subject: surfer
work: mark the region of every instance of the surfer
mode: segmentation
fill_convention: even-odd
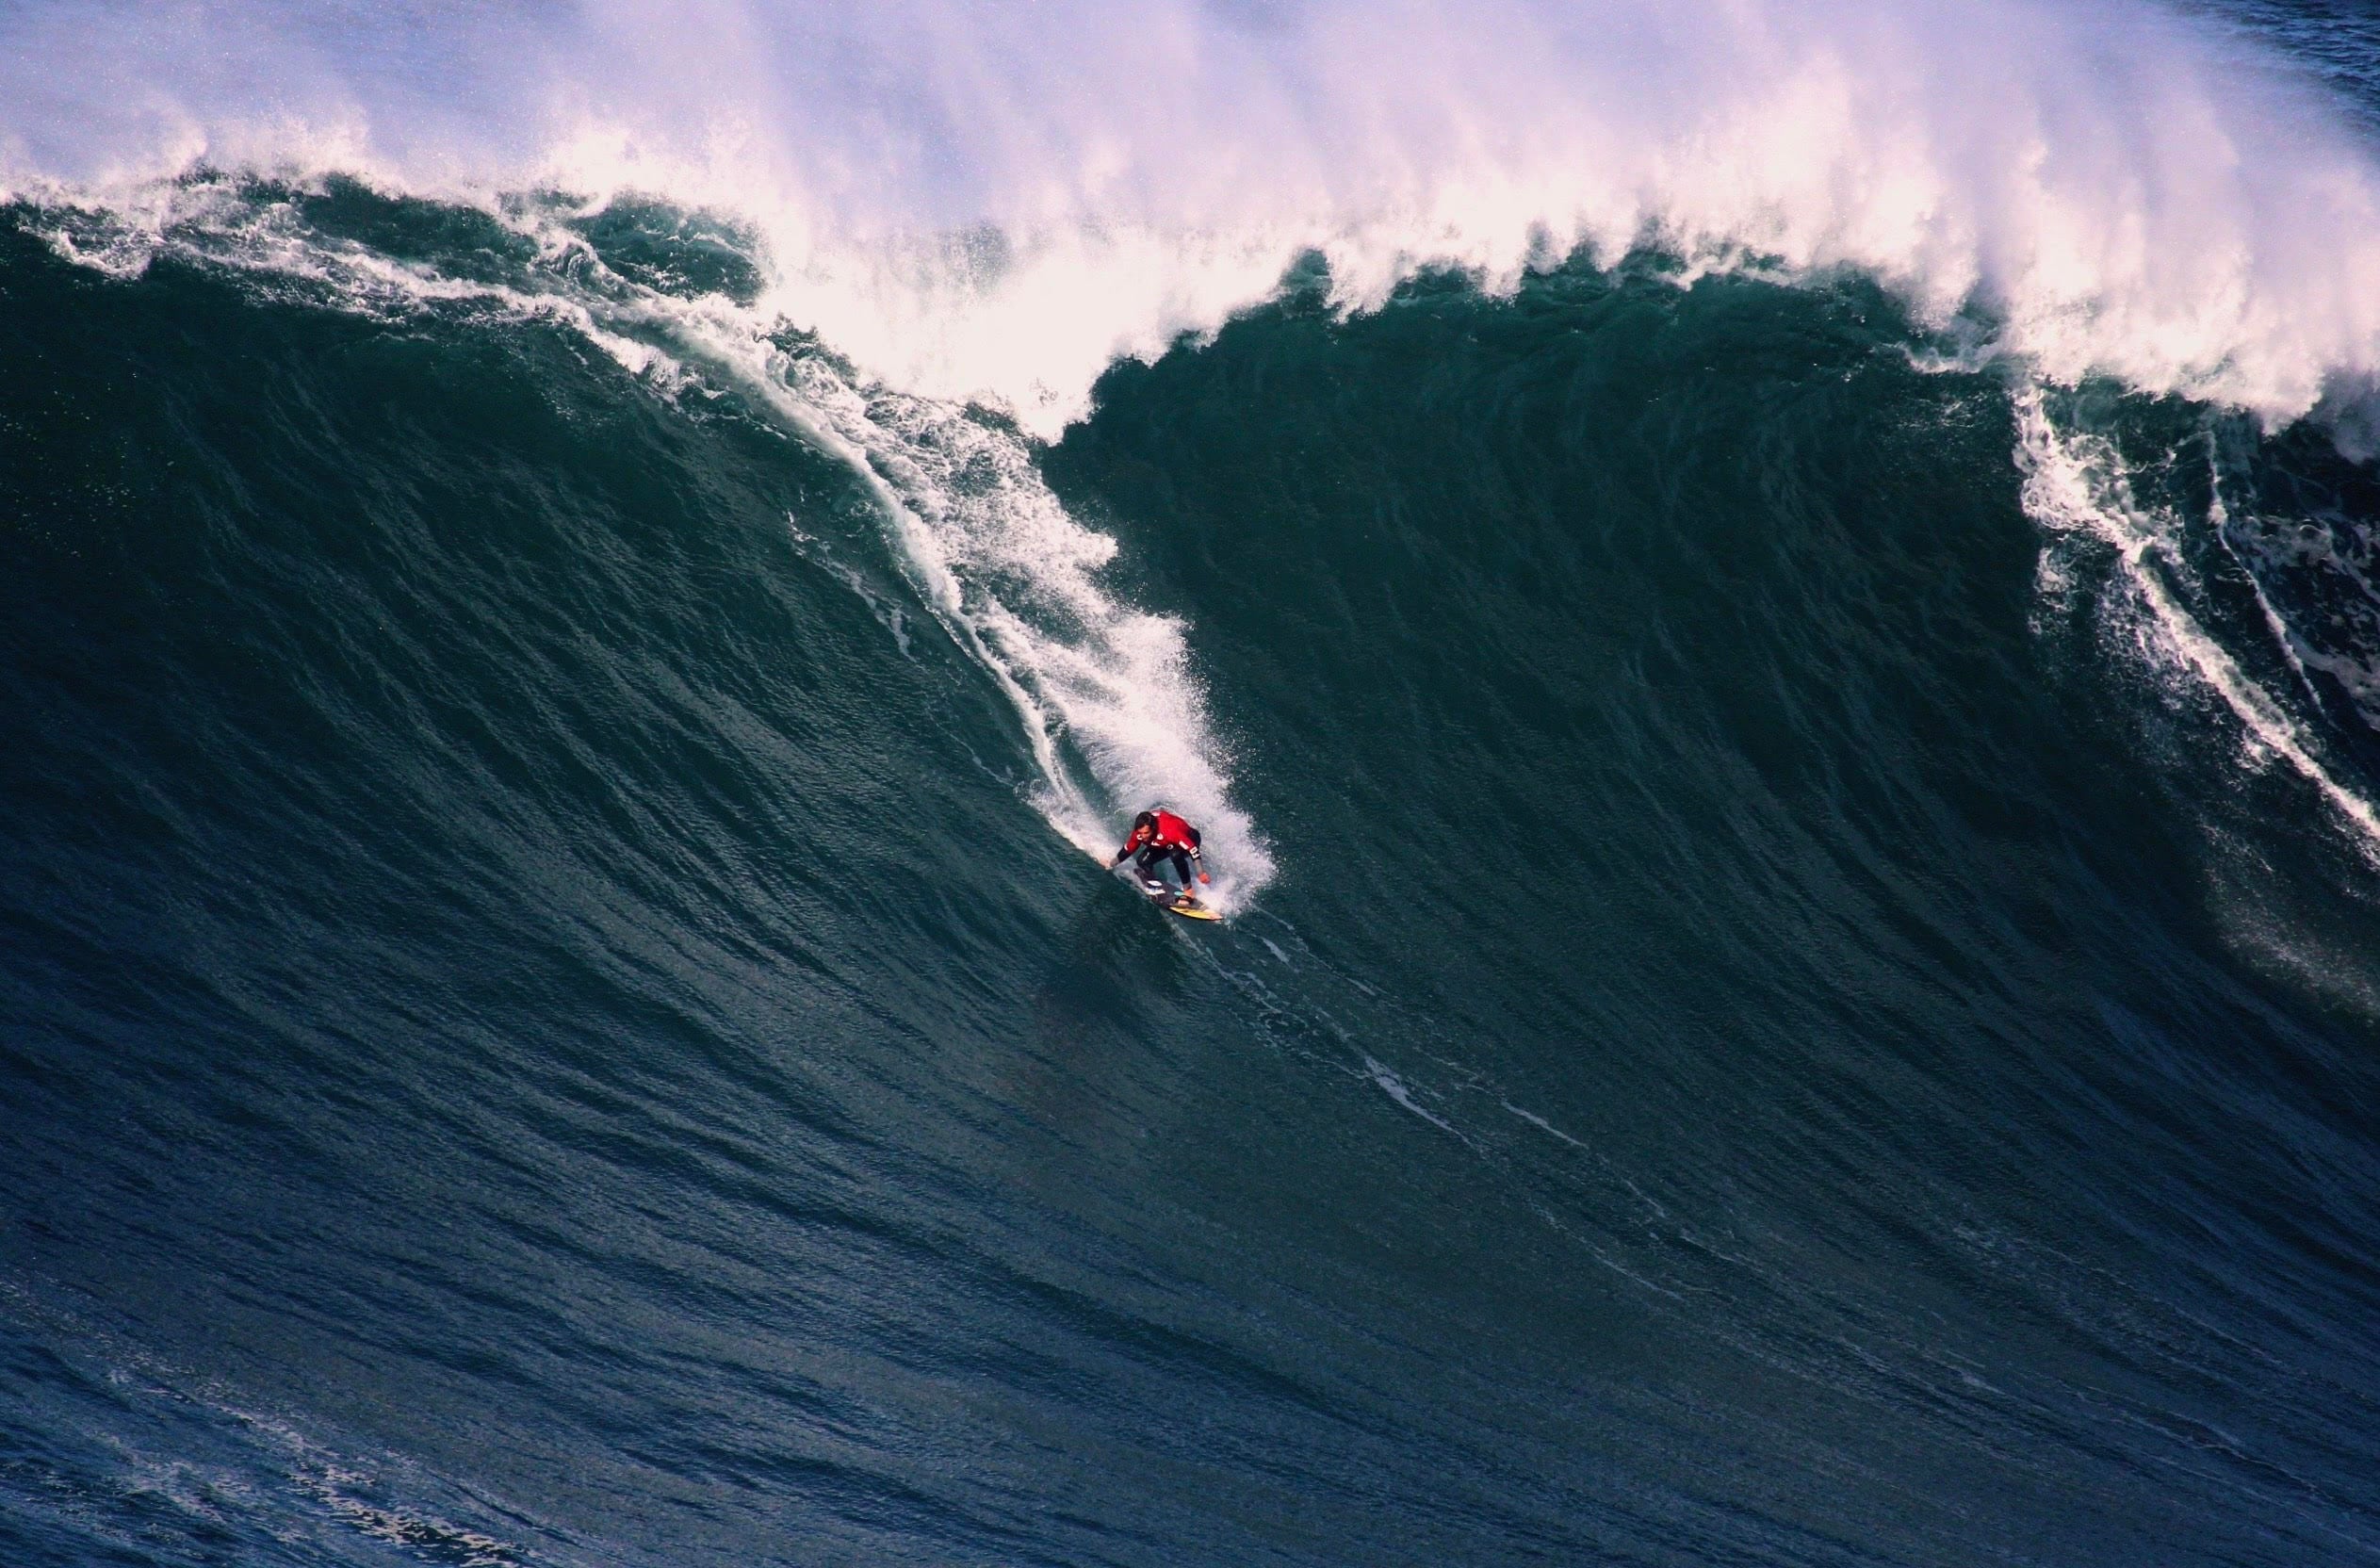
[[[1112,870],[1138,853],[1134,869],[1144,887],[1158,895],[1166,890],[1157,869],[1169,860],[1181,885],[1181,897],[1190,899],[1194,861],[1198,882],[1206,886],[1211,880],[1203,869],[1199,830],[1175,813],[1161,808],[1140,812],[1133,821],[1131,835],[1110,863]]]

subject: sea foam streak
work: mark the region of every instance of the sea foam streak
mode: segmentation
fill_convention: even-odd
[[[2111,443],[2090,434],[2062,430],[2050,416],[2038,391],[2028,388],[2017,397],[2019,457],[2025,472],[2024,499],[2028,514],[2052,531],[2089,537],[2112,550],[2122,572],[2118,580],[2141,612],[2140,627],[2154,654],[2189,673],[2230,710],[2254,755],[2281,760],[2305,778],[2357,834],[2365,858],[2380,867],[2380,812],[2362,795],[2346,786],[2318,756],[2319,743],[2249,676],[2177,598],[2165,575],[2187,570],[2176,544],[2176,523],[2146,514],[2131,494],[2130,478]],[[2287,628],[2258,591],[2276,645],[2293,657]]]

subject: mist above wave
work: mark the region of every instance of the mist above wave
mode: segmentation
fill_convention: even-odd
[[[1604,262],[1648,239],[1695,260],[1875,271],[1936,326],[1968,314],[2001,349],[2064,381],[2096,370],[2290,419],[2380,370],[2380,166],[2321,90],[2238,41],[2140,4],[1730,0],[1267,4],[1261,0],[989,8],[918,0],[858,8],[749,3],[306,7],[256,1],[122,10],[68,3],[23,5],[0,22],[0,183],[36,199],[118,203],[199,165],[299,176],[334,171],[445,200],[557,188],[595,202],[634,190],[737,215],[771,258],[764,305],[817,332],[870,373],[913,393],[999,402],[1043,434],[1084,414],[1095,377],[1118,355],[1149,355],[1270,295],[1300,254],[1322,253],[1342,308],[1372,306],[1420,268],[1458,268],[1502,290],[1527,270],[1582,253]]]

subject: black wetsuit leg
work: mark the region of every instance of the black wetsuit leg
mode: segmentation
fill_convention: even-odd
[[[1184,850],[1150,845],[1140,852],[1134,867],[1144,881],[1163,884],[1158,868],[1169,859],[1175,870],[1182,892],[1187,892],[1192,886],[1193,874],[1190,858]]]

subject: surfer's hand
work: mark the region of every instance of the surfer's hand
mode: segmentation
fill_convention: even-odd
[[[1202,871],[1198,874],[1198,881],[1203,885],[1211,885],[1211,877]]]

